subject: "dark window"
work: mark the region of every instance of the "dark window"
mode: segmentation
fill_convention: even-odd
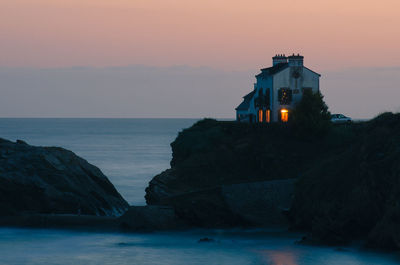
[[[264,98],[265,106],[263,107],[269,107],[270,105],[270,90],[268,87],[266,90],[266,94]]]
[[[260,108],[268,108],[270,105],[270,91],[267,87],[266,92],[266,94],[263,94],[262,89],[260,88],[258,96],[255,100],[255,107]]]

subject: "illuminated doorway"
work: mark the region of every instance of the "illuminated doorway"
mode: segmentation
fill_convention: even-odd
[[[258,122],[262,123],[263,121],[263,110],[261,109],[259,109],[258,114]]]
[[[281,121],[284,122],[288,122],[289,117],[288,116],[288,110],[286,109],[281,109]]]

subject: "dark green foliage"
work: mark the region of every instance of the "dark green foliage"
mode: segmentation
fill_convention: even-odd
[[[292,123],[297,134],[302,137],[309,136],[318,136],[322,135],[328,131],[331,127],[330,117],[330,112],[328,111],[328,107],[323,100],[323,96],[320,92],[314,93],[310,90],[306,89],[303,93],[302,99],[301,100],[294,110],[292,114]]]

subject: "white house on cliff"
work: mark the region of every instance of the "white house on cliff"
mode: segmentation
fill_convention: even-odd
[[[304,91],[308,89],[315,93],[319,91],[319,79],[321,75],[304,66],[304,56],[294,54],[287,57],[284,55],[277,55],[273,57],[273,63],[272,67],[261,69],[261,73],[255,76],[257,81],[254,85],[254,90],[243,97],[243,101],[236,109],[236,120],[242,122],[252,122],[265,123],[281,121],[279,122],[286,122],[290,119],[291,111],[301,99]]]

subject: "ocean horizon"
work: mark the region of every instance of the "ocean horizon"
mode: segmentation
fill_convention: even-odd
[[[151,178],[169,168],[172,153],[170,144],[182,129],[189,127],[200,119],[168,118],[155,118],[151,119],[141,118],[0,118],[0,137],[11,141],[22,140],[31,145],[42,146],[55,146],[64,148],[72,151],[100,169],[110,180],[130,205],[145,205],[144,190]]]

